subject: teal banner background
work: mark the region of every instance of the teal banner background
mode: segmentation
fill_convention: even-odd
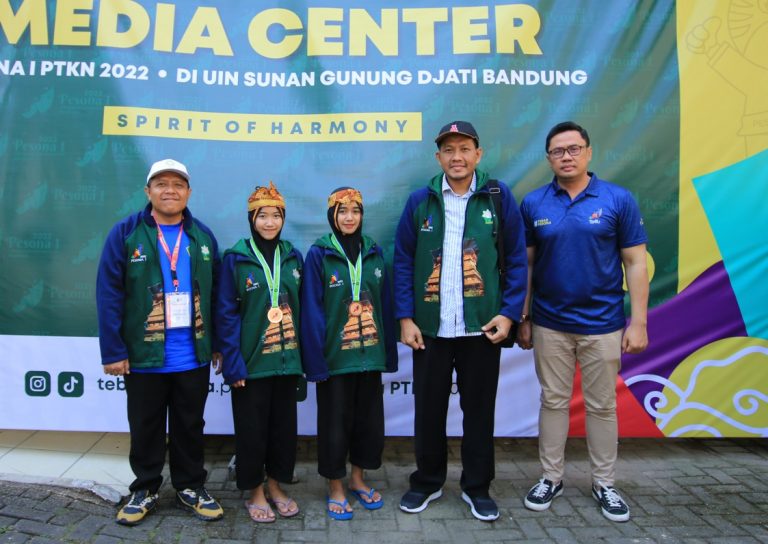
[[[327,194],[340,185],[360,187],[365,198],[365,230],[391,252],[394,228],[408,194],[437,172],[433,139],[441,125],[456,118],[471,121],[479,131],[485,152],[481,167],[509,185],[518,199],[551,178],[544,154],[544,138],[551,125],[570,118],[589,129],[595,151],[591,167],[601,177],[630,188],[640,203],[650,241],[648,247],[656,267],[651,287],[651,307],[674,296],[677,286],[679,127],[679,94],[674,3],[670,1],[553,1],[528,3],[540,16],[540,28],[535,37],[542,55],[498,53],[495,49],[495,26],[514,23],[494,20],[495,7],[509,4],[486,2],[490,54],[455,54],[452,49],[451,7],[477,6],[477,2],[388,2],[387,9],[447,7],[449,22],[435,25],[435,55],[416,55],[416,26],[399,22],[398,55],[385,57],[369,42],[366,56],[346,55],[349,9],[364,9],[379,22],[381,4],[359,0],[332,2],[345,15],[340,30],[345,53],[339,56],[308,56],[306,35],[296,53],[279,60],[261,57],[247,44],[248,23],[259,11],[279,7],[293,11],[306,24],[308,8],[330,6],[313,1],[214,3],[233,49],[233,56],[220,56],[203,47],[192,55],[152,50],[154,26],[143,43],[127,49],[94,45],[99,11],[103,3],[95,0],[90,14],[91,46],[53,46],[56,2],[45,2],[49,45],[31,45],[29,28],[12,44],[8,39],[9,18],[0,31],[0,62],[8,61],[0,79],[0,245],[3,258],[0,286],[0,335],[97,336],[94,287],[97,261],[108,229],[117,221],[145,205],[143,188],[149,164],[170,156],[188,165],[193,193],[189,208],[213,229],[223,250],[248,232],[245,201],[253,186],[274,181],[287,200],[287,223],[283,235],[305,252],[314,240],[329,229],[325,217]],[[105,106],[248,114],[328,114],[381,112],[418,112],[421,117],[421,141],[382,141],[297,143],[220,141],[102,134]],[[243,72],[314,73],[346,71],[409,71],[414,77],[409,85],[321,85],[298,87],[244,87]],[[585,83],[565,85],[483,83],[481,71],[529,71],[546,79],[550,70],[586,73]],[[30,61],[95,62],[94,77],[12,74],[14,63],[28,70]],[[238,86],[180,83],[175,80],[179,68],[238,72],[241,78]],[[478,83],[416,83],[419,70],[438,78],[441,70],[477,70]],[[99,76],[101,63],[147,66],[148,81]],[[201,2],[176,2],[174,44],[178,41]],[[26,2],[0,0],[16,14]],[[158,2],[138,1],[152,17]]]

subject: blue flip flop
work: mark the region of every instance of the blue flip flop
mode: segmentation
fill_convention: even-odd
[[[384,504],[383,497],[377,501],[373,501],[373,497],[375,492],[375,488],[370,488],[370,492],[366,492],[361,490],[355,490],[350,488],[350,492],[354,494],[357,498],[360,503],[365,509],[372,510],[380,509]],[[370,502],[366,501],[364,497],[370,498]]]
[[[340,506],[344,511],[340,513],[332,511],[329,507],[327,510],[327,512],[330,518],[337,520],[349,520],[353,518],[354,512],[352,511],[346,511],[346,507],[348,506],[348,502],[346,499],[342,502],[334,500],[327,496],[327,502],[328,506],[334,504]]]

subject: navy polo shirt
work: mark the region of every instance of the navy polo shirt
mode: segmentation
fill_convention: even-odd
[[[647,243],[647,237],[637,203],[628,190],[598,178],[590,172],[591,177],[587,188],[572,200],[566,191],[560,187],[555,179],[549,184],[531,192],[521,202],[521,212],[525,223],[527,247],[535,246],[533,275],[532,321],[538,325],[563,332],[581,334],[603,334],[613,332],[625,327],[623,279],[621,249]]]

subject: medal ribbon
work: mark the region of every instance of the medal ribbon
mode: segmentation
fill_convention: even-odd
[[[340,244],[333,233],[331,236],[331,241],[335,248],[343,255],[347,262],[352,286],[352,297],[353,301],[360,301],[360,296],[362,273],[362,249],[359,254],[356,263],[353,265],[346,256]]]
[[[161,228],[158,224],[157,233],[158,241],[159,241],[170,263],[170,269],[172,281],[175,291],[178,291],[179,283],[177,275],[177,266],[181,241],[183,232],[183,222],[180,227],[174,249],[172,254],[166,241]]]
[[[271,271],[264,257],[254,242],[253,237],[249,241],[252,249],[263,268],[270,294],[272,308],[278,308],[278,303],[280,280],[280,251],[279,244],[275,249],[273,264],[273,270]]]

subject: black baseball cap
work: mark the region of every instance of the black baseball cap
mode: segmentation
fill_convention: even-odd
[[[460,134],[472,138],[479,148],[479,137],[475,129],[470,122],[462,121],[452,121],[441,128],[434,142],[439,146],[441,141],[447,136],[454,134]]]

